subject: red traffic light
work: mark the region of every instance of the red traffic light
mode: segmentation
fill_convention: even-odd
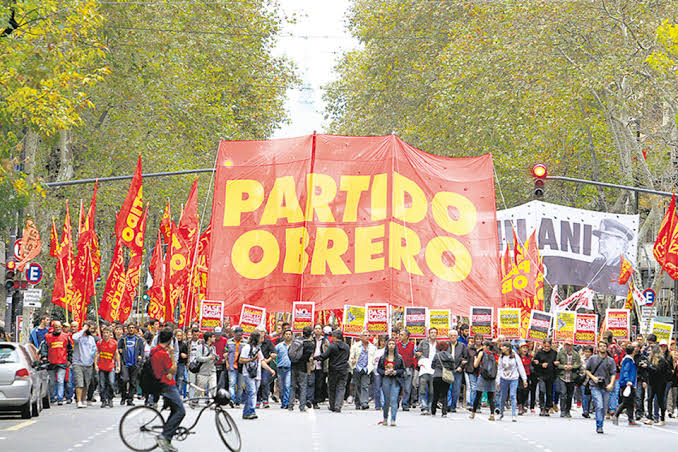
[[[532,169],[533,177],[541,179],[545,179],[547,176],[547,167],[543,164],[535,164]]]
[[[6,268],[8,271],[13,270],[15,270],[16,266],[16,262],[13,260],[8,260],[6,263]]]

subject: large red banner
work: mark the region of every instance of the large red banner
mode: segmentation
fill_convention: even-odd
[[[362,137],[313,135],[303,137],[265,141],[220,142],[213,203],[208,299],[225,300],[226,314],[238,314],[244,303],[264,306],[271,312],[291,311],[293,300],[316,300],[316,310],[338,309],[347,304],[386,302],[399,306],[421,306],[451,309],[453,313],[467,313],[470,306],[482,299],[484,306],[500,306],[495,196],[491,154],[469,158],[447,158],[426,153],[411,146],[394,136]]]

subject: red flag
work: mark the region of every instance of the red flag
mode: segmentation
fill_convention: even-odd
[[[170,243],[172,226],[171,225],[171,218],[170,203],[168,199],[168,201],[162,217],[160,224],[160,234],[162,235],[163,241],[166,245]]]
[[[178,227],[179,233],[184,240],[189,246],[192,251],[195,248],[197,239],[198,239],[197,235],[199,232],[199,220],[197,212],[197,177],[193,184],[186,203],[182,212]]]
[[[60,244],[54,218],[52,218],[52,222],[50,238],[50,256],[57,257],[59,253]]]
[[[144,212],[140,223],[141,241],[141,247],[140,251],[132,250],[126,276],[126,283],[121,304],[119,319],[121,322],[125,322],[128,318],[132,309],[134,300],[137,296],[140,276],[140,271],[143,258],[143,238],[145,231],[148,209],[148,205]]]
[[[197,246],[199,230],[199,220],[197,212],[197,177],[194,181],[187,200],[182,212],[178,228],[178,233],[184,244],[188,249],[188,257],[185,276],[181,276],[181,278],[186,278],[186,282],[180,280],[180,284],[184,284],[181,296],[181,305],[180,318],[179,322],[181,326],[188,326],[191,320],[197,316],[197,301],[195,298],[196,278],[196,274],[194,262],[196,258]],[[177,276],[176,282],[180,276]]]
[[[57,260],[55,284],[52,295],[52,303],[58,306],[71,310],[71,302],[73,287],[73,253],[72,232],[68,200],[66,202],[66,212],[61,241],[56,249],[57,253]]]
[[[99,315],[107,321],[111,322],[119,320],[119,312],[123,295],[125,290],[126,278],[125,266],[123,252],[123,246],[117,241],[114,253],[113,258],[107,279],[99,311]]]
[[[125,246],[131,250],[141,253],[143,246],[143,234],[141,231],[141,220],[143,212],[142,174],[141,161],[141,157],[139,157],[136,169],[126,197],[123,203],[120,211],[116,218],[115,233],[118,240]]]
[[[517,237],[515,229],[512,230],[513,234],[514,256],[514,264],[516,264],[517,265],[519,261],[522,254],[522,249],[519,243],[518,237]]]
[[[675,193],[674,193],[666,214],[661,224],[659,231],[653,250],[653,255],[670,277],[674,279],[678,279],[678,223],[675,212],[676,208]]]
[[[23,271],[26,265],[33,259],[39,255],[42,249],[42,243],[38,229],[32,219],[28,218],[26,221],[24,228],[20,253],[21,260],[17,264],[17,271]]]
[[[634,272],[634,270],[630,262],[626,261],[622,253],[621,258],[620,274],[617,282],[621,285],[625,285],[628,281],[631,276]],[[633,292],[630,289],[629,293]]]
[[[171,241],[167,248],[166,265],[166,300],[165,321],[174,321],[174,313],[178,304],[182,313],[185,313],[187,301],[185,297],[187,292],[191,273],[189,248],[178,232],[177,226],[172,221],[171,226]],[[185,319],[180,314],[180,321]]]
[[[95,280],[100,277],[101,255],[99,243],[97,235],[95,231],[95,223],[96,201],[98,186],[98,179],[95,183],[92,199],[88,210],[86,219],[83,223],[83,231],[91,231],[90,242],[91,266],[92,267],[93,279]]]
[[[164,320],[165,314],[165,286],[164,282],[165,276],[165,266],[163,261],[161,237],[162,233],[159,229],[158,235],[150,263],[149,267],[153,280],[152,285],[148,292],[150,298],[149,309],[148,308],[149,317],[153,319]]]
[[[78,238],[82,232],[84,225],[85,221],[84,212],[83,202],[84,201],[80,200],[80,206],[78,218]]]
[[[502,274],[501,273],[502,278],[511,270],[513,262],[512,261],[510,257],[510,248],[508,243],[507,243],[505,251],[501,258],[501,263],[500,267]]]

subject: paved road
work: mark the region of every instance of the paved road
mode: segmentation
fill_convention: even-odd
[[[324,407],[304,413],[283,411],[276,407],[258,411],[260,418],[254,421],[241,420],[239,411],[230,410],[240,428],[244,443],[243,451],[301,452],[363,450],[413,451],[422,450],[436,451],[453,447],[457,450],[474,450],[467,447],[485,450],[492,448],[506,452],[597,450],[632,451],[644,450],[651,444],[652,450],[674,450],[678,439],[678,421],[671,419],[666,427],[646,426],[631,428],[606,422],[604,435],[595,434],[593,420],[582,419],[578,411],[572,421],[555,417],[543,418],[533,415],[519,418],[519,422],[511,423],[509,418],[495,422],[487,422],[487,411],[470,420],[466,411],[448,415],[447,419],[420,416],[416,411],[399,414],[397,428],[376,425],[382,415],[374,411],[356,411],[347,407],[341,414],[331,413]],[[44,411],[40,417],[27,421],[0,415],[0,452],[58,451],[121,452],[127,450],[118,438],[117,423],[126,408],[117,406],[112,409],[102,409],[97,406],[77,410],[70,404]],[[181,451],[226,450],[218,438],[212,412],[206,412],[198,425],[197,433],[181,443],[175,443]],[[193,420],[198,413],[189,409],[188,418]]]

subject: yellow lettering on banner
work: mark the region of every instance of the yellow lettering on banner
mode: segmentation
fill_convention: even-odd
[[[296,188],[296,182],[292,176],[277,178],[271,191],[259,224],[262,225],[275,225],[280,218],[286,218],[288,223],[296,223],[304,221],[304,216],[297,197]]]
[[[467,277],[471,270],[472,257],[466,248],[456,239],[452,237],[434,237],[427,245],[425,255],[426,261],[430,270],[438,277],[446,281],[455,282],[463,280]],[[450,266],[446,265],[443,261],[443,254],[448,251],[453,255],[455,260],[454,265]]]
[[[372,221],[379,221],[387,219],[387,207],[388,181],[387,174],[378,174],[373,176],[371,191],[371,217]]]
[[[432,214],[437,224],[446,231],[455,235],[460,236],[470,233],[475,227],[477,220],[477,214],[475,206],[469,199],[462,195],[450,192],[439,192],[434,197],[432,201]],[[450,206],[456,208],[459,214],[456,220],[449,216],[449,210]]]
[[[317,215],[318,221],[333,223],[335,220],[328,204],[333,201],[336,196],[337,188],[335,181],[332,177],[324,174],[316,173],[311,173],[307,175],[307,192],[306,220],[312,222],[314,219],[314,211]],[[319,188],[319,192],[315,191]]]
[[[290,228],[286,230],[286,251],[284,259],[283,268],[283,273],[303,274],[309,260],[309,257],[305,250],[308,245],[309,237],[307,230],[303,227],[297,228]]]
[[[251,230],[240,236],[235,242],[232,249],[231,257],[234,268],[240,275],[249,279],[260,279],[269,275],[278,265],[280,252],[276,238],[272,233],[262,230]],[[256,246],[261,247],[263,254],[261,260],[257,262],[253,262],[250,257],[250,250]]]
[[[384,237],[385,225],[380,225],[365,227],[357,227],[355,231],[355,273],[362,273],[376,271],[384,269],[384,257],[380,257],[374,258],[373,256],[384,252],[384,244],[383,240]],[[374,239],[383,239],[375,243]]]
[[[407,223],[418,223],[424,219],[427,212],[428,204],[426,196],[422,189],[413,181],[403,176],[396,172],[393,172],[393,216]],[[405,192],[410,195],[412,202],[409,207],[405,205]]]
[[[231,180],[227,181],[225,192],[225,198],[223,226],[240,226],[242,213],[255,211],[262,204],[264,197],[264,189],[262,184],[255,180],[242,179],[240,180]],[[248,195],[244,199],[243,195]]]
[[[343,222],[356,222],[359,203],[362,193],[369,189],[370,181],[370,175],[342,175],[340,178],[340,191],[347,191],[347,194],[344,211]]]
[[[401,263],[403,263],[406,271],[411,274],[424,275],[414,258],[418,254],[421,249],[421,242],[416,232],[404,226],[394,222],[389,222],[389,266],[397,270],[401,270]]]
[[[341,257],[347,251],[349,243],[347,234],[343,229],[332,227],[318,227],[316,234],[315,244],[312,257],[311,266],[311,274],[316,275],[320,275],[325,274],[326,266],[329,267],[331,273],[335,275],[340,274],[349,274],[350,271]]]

